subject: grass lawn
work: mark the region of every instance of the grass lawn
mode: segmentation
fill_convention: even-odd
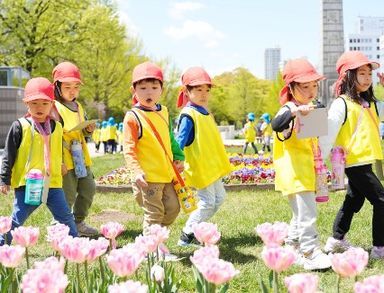
[[[220,258],[232,262],[241,273],[230,283],[229,292],[259,292],[258,281],[260,276],[266,281],[269,273],[259,256],[263,246],[261,240],[256,236],[254,229],[256,225],[266,222],[283,221],[288,222],[290,218],[290,210],[286,199],[278,193],[273,191],[256,191],[229,192],[223,205],[216,215],[212,218],[212,222],[217,223],[222,236],[219,246],[220,250]],[[142,211],[135,202],[131,194],[105,193],[97,193],[87,222],[98,227],[108,221],[117,221],[125,225],[126,230],[118,239],[118,245],[121,246],[133,241],[141,232]],[[189,257],[194,251],[190,248],[181,248],[176,245],[180,232],[187,218],[185,214],[181,214],[171,228],[171,234],[167,244],[172,253],[185,258],[175,264],[177,274],[182,280],[182,292],[194,292],[194,281]],[[369,251],[371,244],[371,227],[372,207],[367,202],[361,212],[354,217],[351,230],[347,238],[353,243]],[[344,196],[344,192],[330,193],[330,202],[318,205],[319,213],[318,228],[323,245],[327,238],[331,234],[332,224],[337,211],[340,206]],[[45,242],[46,228],[52,218],[47,208],[42,206],[29,218],[25,225],[31,225],[40,227],[41,233],[39,244],[30,250],[32,258],[41,259],[51,255],[51,250]],[[94,158],[94,165],[93,169],[96,177],[106,173],[123,164],[122,155],[108,155],[103,157]],[[336,274],[331,270],[323,273],[317,273],[320,278],[319,290],[323,292],[335,292]],[[384,260],[370,260],[367,268],[359,279],[384,272]],[[12,193],[8,196],[3,198],[0,208],[0,215],[10,215],[12,206]],[[353,279],[343,279],[341,283],[342,292],[353,292]],[[280,283],[285,276],[304,271],[301,267],[294,266],[280,275]],[[284,288],[281,283],[280,288]]]

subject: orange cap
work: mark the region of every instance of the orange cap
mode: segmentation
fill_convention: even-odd
[[[188,101],[188,100],[185,94],[185,90],[185,86],[196,86],[205,84],[212,85],[212,83],[211,79],[209,75],[203,68],[199,67],[191,67],[185,71],[181,78],[182,86],[183,84],[184,88],[180,91],[177,102],[177,107],[179,108],[185,106],[185,105]]]
[[[54,83],[58,81],[63,82],[78,82],[82,83],[80,73],[80,71],[77,66],[70,62],[62,62],[55,67],[52,72],[52,75]]]
[[[307,60],[303,58],[289,60],[286,64],[283,71],[283,79],[285,82],[285,86],[281,89],[280,94],[280,102],[283,106],[288,100],[288,96],[289,84],[292,82],[304,83],[319,80],[325,79],[325,77],[319,74],[311,63]]]
[[[48,79],[41,77],[37,77],[31,79],[26,83],[23,102],[27,102],[40,99],[52,101],[54,100],[54,88],[52,84]]]
[[[145,62],[136,66],[133,71],[132,76],[132,83],[135,83],[141,80],[151,78],[156,79],[162,82],[163,82],[163,73],[161,68],[155,64],[150,62]]]
[[[337,61],[336,65],[336,69],[339,75],[339,77],[337,81],[336,80],[335,89],[336,95],[340,95],[340,88],[347,71],[350,70],[355,69],[359,67],[364,65],[371,64],[373,70],[379,68],[380,64],[374,61],[369,60],[366,55],[365,55],[360,51],[347,51],[341,55]]]

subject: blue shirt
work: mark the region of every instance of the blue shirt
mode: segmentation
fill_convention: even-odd
[[[195,135],[194,130],[194,123],[192,119],[192,118],[187,115],[181,115],[179,119],[177,137],[176,135],[176,140],[183,151],[185,146],[189,146],[194,140]],[[188,102],[186,106],[186,107],[190,107],[194,109],[200,113],[204,115],[209,115],[209,113],[204,107]]]

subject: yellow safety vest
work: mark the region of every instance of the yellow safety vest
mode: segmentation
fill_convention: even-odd
[[[39,132],[35,130],[32,136],[32,124],[25,118],[19,119],[22,127],[22,138],[20,146],[17,151],[15,163],[12,169],[11,185],[13,188],[17,188],[26,184],[25,177],[29,170],[34,169],[40,169],[44,175],[45,171],[44,160],[44,144],[42,136]],[[55,122],[56,124],[53,132],[50,136],[50,182],[49,187],[54,188],[62,188],[62,183],[61,165],[62,163],[62,138],[63,132],[61,124],[59,122]],[[26,166],[31,151],[29,166]],[[32,140],[33,135],[33,146],[31,150]]]
[[[187,184],[199,189],[205,188],[220,178],[226,175],[232,171],[231,165],[216,124],[212,115],[211,114],[205,115],[190,107],[184,107],[181,112],[181,115],[188,115],[193,120],[194,126],[194,140],[189,146],[185,146],[184,150],[185,156],[185,168],[184,173],[186,178]]]
[[[254,142],[256,135],[255,124],[256,126],[255,122],[248,121],[245,125],[244,127],[245,129],[245,138],[247,142]]]

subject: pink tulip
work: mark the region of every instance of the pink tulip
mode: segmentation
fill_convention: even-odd
[[[368,263],[368,259],[369,255],[364,249],[360,248],[351,248],[343,253],[337,253],[330,255],[330,258],[333,270],[342,277],[354,277],[362,272]]]
[[[203,266],[201,266],[199,270],[207,281],[216,285],[220,285],[228,282],[235,276],[240,272],[235,269],[232,263],[216,258],[212,258],[209,262],[205,262]]]
[[[196,238],[200,243],[204,243],[206,245],[213,245],[217,243],[220,239],[221,235],[218,231],[217,226],[216,224],[204,222],[200,222],[202,223],[195,224],[193,227],[193,232]]]
[[[4,234],[10,231],[12,224],[12,219],[13,218],[9,217],[0,216],[0,234]]]
[[[158,246],[158,242],[154,235],[140,235],[139,236],[135,238],[135,243],[140,246],[142,247],[142,248],[146,253],[146,254],[155,252],[157,250]]]
[[[384,275],[376,275],[368,277],[361,282],[356,282],[354,286],[354,292],[357,293],[380,293],[384,292]]]
[[[192,257],[190,257],[191,262],[195,265],[200,272],[205,265],[206,267],[206,263],[210,263],[212,259],[218,259],[219,257],[219,248],[216,246],[205,246],[195,251]]]
[[[114,273],[115,274],[120,277],[124,277],[132,275],[138,268],[140,264],[144,259],[144,256],[141,249],[136,246],[138,245],[127,245],[120,249],[113,249],[107,257],[107,262],[109,266]]]
[[[68,226],[64,224],[59,223],[54,225],[50,226],[47,227],[47,240],[55,251],[59,251],[59,245],[69,234],[69,230],[70,230]]]
[[[151,279],[155,280],[157,282],[161,282],[163,281],[165,277],[165,273],[164,268],[159,265],[155,264],[156,265],[153,265],[150,271]]]
[[[316,293],[317,291],[318,284],[319,280],[319,276],[309,273],[299,273],[286,277],[285,280],[285,285],[288,289],[288,293]]]
[[[124,227],[122,224],[115,222],[109,222],[101,226],[101,232],[105,238],[110,239],[114,239],[124,231]]]
[[[90,250],[89,240],[88,238],[84,238],[78,237],[74,238],[71,236],[67,236],[63,241],[63,242],[59,244],[59,250],[62,256],[66,258],[69,261],[77,263],[82,263],[86,261]]]
[[[107,239],[99,237],[97,240],[93,239],[89,241],[89,252],[87,256],[86,255],[86,260],[90,263],[92,262],[102,255],[106,252],[109,246],[109,242]]]
[[[27,247],[35,245],[37,243],[39,235],[39,228],[31,227],[25,227],[21,226],[19,227],[14,229],[11,233],[15,242],[20,245],[24,247]]]
[[[283,222],[276,222],[272,224],[270,223],[264,223],[260,225],[257,226],[255,230],[257,234],[262,240],[266,246],[278,246],[282,245],[283,241],[287,237],[288,233],[288,224],[287,224]]]
[[[69,282],[67,277],[64,273],[64,261],[62,258],[59,262],[56,257],[50,257],[43,261],[35,263],[34,268],[28,270],[22,279],[21,288],[24,293],[33,293],[37,292],[42,293],[64,293],[67,286]]]
[[[108,293],[147,293],[148,291],[148,287],[145,285],[144,285],[137,281],[136,282],[130,280],[122,283],[111,285],[108,288]]]
[[[0,263],[5,267],[11,268],[15,268],[19,265],[23,258],[25,252],[25,248],[21,246],[17,245],[16,246],[2,245],[4,246],[0,246]]]
[[[287,269],[293,264],[296,259],[296,254],[292,248],[290,247],[283,247],[279,246],[275,247],[271,247],[265,246],[261,254],[263,260],[267,267],[276,272],[279,273]]]
[[[163,227],[157,224],[155,224],[148,227],[148,234],[153,236],[156,240],[157,241],[157,245],[161,245],[160,244],[165,242],[169,237],[169,229],[165,227]]]

